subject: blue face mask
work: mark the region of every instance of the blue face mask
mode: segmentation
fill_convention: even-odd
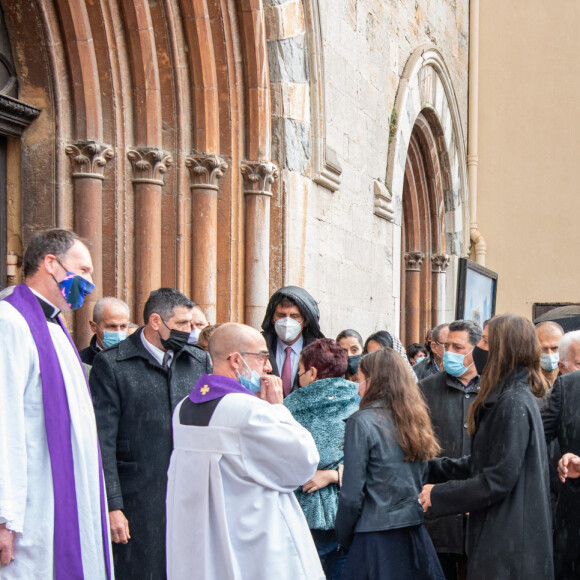
[[[62,295],[71,310],[75,310],[81,307],[86,296],[90,294],[96,286],[81,276],[69,271],[66,271],[66,275],[60,283],[52,276],[59,287]],[[58,262],[63,269],[67,269],[59,262]]]
[[[460,377],[467,372],[470,366],[471,367],[473,363],[466,368],[463,363],[466,354],[454,353],[455,352],[444,351],[443,362],[444,370],[449,374],[455,377]]]
[[[540,364],[541,368],[546,371],[551,371],[555,370],[558,366],[559,358],[559,353],[542,353],[541,355]]]
[[[242,374],[238,373],[238,380],[241,385],[253,393],[256,393],[260,391],[261,385],[260,374],[256,371],[250,369],[245,360],[241,357],[247,369],[250,373],[250,378],[245,378]]]
[[[425,359],[424,355],[423,357],[417,357],[415,360],[415,365],[418,364]]]
[[[104,348],[106,349],[111,347],[126,339],[127,337],[127,331],[117,331],[103,330],[103,336],[102,343]]]

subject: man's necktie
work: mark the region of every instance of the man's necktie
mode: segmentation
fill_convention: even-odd
[[[168,351],[166,351],[163,358],[162,365],[164,369],[169,369],[169,367],[171,360],[172,356],[170,352]]]
[[[291,392],[292,388],[292,366],[291,357],[292,347],[289,346],[285,348],[286,357],[283,365],[281,379],[282,377],[284,396],[286,396]]]

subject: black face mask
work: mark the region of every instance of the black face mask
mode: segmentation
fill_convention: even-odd
[[[170,335],[168,339],[164,339],[160,337],[161,343],[166,350],[170,350],[177,351],[181,350],[188,342],[189,337],[191,333],[172,329],[170,329]]]
[[[348,365],[346,373],[348,375],[354,375],[358,372],[358,368],[360,363],[361,355],[354,355],[348,357]]]
[[[472,356],[474,363],[474,365],[477,371],[478,375],[481,375],[485,367],[487,361],[488,355],[488,351],[484,350],[477,346],[475,346],[472,352]]]

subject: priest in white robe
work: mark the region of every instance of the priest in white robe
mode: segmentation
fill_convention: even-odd
[[[75,348],[58,316],[59,310],[70,310],[80,306],[84,297],[93,287],[91,279],[92,265],[89,251],[73,232],[51,230],[41,233],[32,241],[24,256],[25,284],[15,287],[10,295],[0,301],[0,491],[0,580],[39,579],[109,580],[113,575],[108,532],[107,511],[94,412],[83,370]]]
[[[311,434],[294,420],[282,403],[283,397],[281,378],[262,374],[271,370],[266,342],[256,330],[244,325],[229,323],[219,327],[210,339],[209,350],[214,366],[214,374],[201,376],[190,395],[180,403],[174,413],[174,447],[168,475],[167,516],[167,571],[169,580],[322,580],[324,575],[307,523],[293,491],[312,478],[318,466],[319,454]]]

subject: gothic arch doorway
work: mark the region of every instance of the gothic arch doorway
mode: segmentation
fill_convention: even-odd
[[[446,154],[442,128],[435,114],[428,109],[424,109],[416,118],[409,141],[404,176],[402,202],[401,311],[401,339],[404,345],[416,342],[422,343],[427,330],[442,322],[445,315],[445,273],[449,260],[446,250],[444,192],[450,188],[449,172],[446,166]]]

